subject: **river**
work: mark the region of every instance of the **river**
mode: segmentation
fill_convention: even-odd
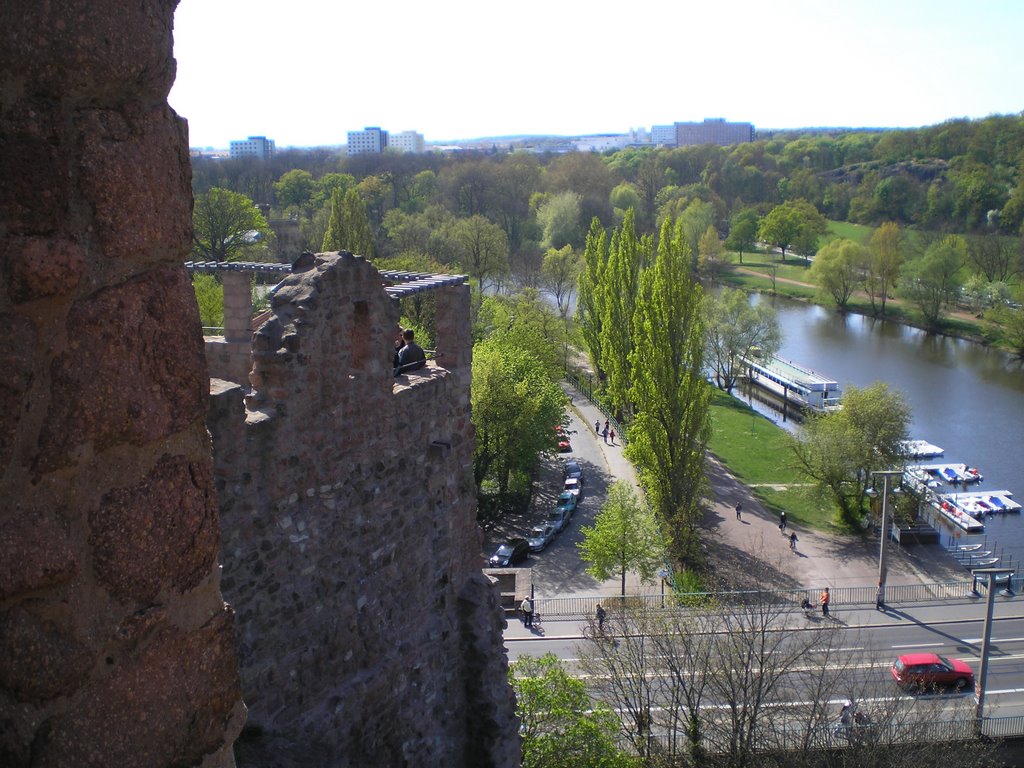
[[[851,385],[863,388],[879,380],[904,393],[912,410],[910,438],[926,440],[945,449],[945,456],[931,462],[962,462],[980,469],[984,476],[980,490],[1009,490],[1024,504],[1024,365],[1018,358],[968,341],[930,334],[923,331],[854,314],[840,314],[822,307],[779,298],[754,295],[753,301],[769,301],[776,308],[783,338],[780,357],[800,363],[838,381],[844,389]],[[1024,515],[1014,514],[986,518],[987,548],[1002,549],[1018,563],[1024,562]]]

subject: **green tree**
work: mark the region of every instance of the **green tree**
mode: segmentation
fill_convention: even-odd
[[[772,209],[761,221],[759,228],[759,238],[781,249],[781,257],[784,262],[786,249],[793,245],[798,245],[802,252],[807,253],[806,249],[811,248],[810,253],[814,253],[818,236],[827,230],[827,222],[814,206],[802,199],[794,199],[786,202]]]
[[[615,211],[619,212],[620,216],[624,217],[627,211],[631,209],[637,210],[643,202],[639,191],[636,186],[628,182],[622,182],[612,189],[610,195],[610,201]]]
[[[652,512],[639,502],[628,482],[618,479],[609,487],[607,499],[595,517],[594,526],[581,526],[582,541],[577,544],[583,560],[588,563],[587,572],[596,579],[603,581],[616,574],[620,576],[621,595],[626,595],[626,574],[631,571],[637,573],[643,583],[650,583],[665,560],[658,533],[658,527]]]
[[[374,242],[370,227],[365,205],[357,189],[350,188],[343,193],[339,188],[332,193],[330,218],[322,246],[323,252],[345,250],[371,259],[375,253]]]
[[[870,253],[865,247],[849,239],[838,239],[830,242],[819,250],[810,269],[810,275],[820,288],[831,296],[840,310],[845,309],[850,298],[861,279],[862,274],[867,270],[870,259]]]
[[[629,430],[628,456],[637,464],[643,488],[667,530],[674,556],[680,562],[692,561],[698,556],[697,533],[707,481],[704,466],[706,447],[710,432],[709,407],[711,391],[704,378],[704,356],[703,291],[692,275],[689,251],[682,228],[667,222],[661,228],[657,260],[643,275],[634,331],[635,342],[630,354],[632,373],[630,395],[637,411]]]
[[[519,347],[503,335],[496,334],[474,346],[472,367],[471,412],[476,434],[474,458],[474,476],[478,489],[488,477],[493,477],[501,494],[507,493],[512,474],[516,472],[527,473],[534,467],[539,453],[555,448],[553,426],[561,422],[564,412],[565,396],[561,389],[551,378],[543,363],[528,351]]]
[[[722,257],[723,248],[717,232],[713,226],[709,226],[700,239],[698,246],[698,266],[701,273],[712,276],[717,275],[723,267]]]
[[[940,322],[943,305],[954,300],[961,285],[960,272],[965,262],[967,248],[962,236],[951,235],[931,244],[922,256],[906,265],[900,293],[917,306],[929,326],[936,326]]]
[[[739,261],[742,265],[743,253],[752,251],[756,242],[759,223],[759,217],[755,209],[745,208],[734,214],[730,222],[730,230],[725,242],[726,248],[739,254]]]
[[[537,210],[538,223],[542,230],[542,247],[558,249],[568,245],[578,245],[580,241],[580,229],[581,197],[573,191],[556,193],[547,197]]]
[[[329,208],[335,191],[340,190],[342,196],[351,188],[355,187],[356,179],[351,174],[330,172],[325,174],[317,180],[311,201],[311,206],[315,209]]]
[[[458,263],[467,274],[478,282],[481,292],[485,290],[489,281],[507,273],[509,269],[509,258],[508,241],[504,231],[498,226],[478,214],[466,219],[458,219],[451,229],[451,237],[456,246],[456,258]]]
[[[509,682],[516,696],[516,713],[520,721],[523,750],[523,768],[627,768],[636,764],[635,760],[618,748],[619,718],[604,704],[589,697],[584,681],[569,676],[558,657],[550,653],[538,658],[523,655],[509,666]]]
[[[559,312],[563,318],[567,317],[572,296],[576,288],[581,266],[581,258],[573,249],[571,245],[567,245],[560,249],[549,249],[545,255],[541,271],[541,284],[556,300]]]
[[[608,260],[607,234],[596,216],[592,221],[586,241],[583,257],[583,265],[579,280],[576,320],[581,332],[592,363],[595,367],[599,377],[603,377],[601,338],[603,318],[606,312],[606,305],[604,274]]]
[[[223,286],[214,274],[196,273],[192,280],[199,310],[201,325],[205,328],[222,328],[224,323],[224,303]]]
[[[196,260],[220,262],[259,258],[265,251],[265,243],[272,235],[272,231],[263,215],[250,198],[227,189],[216,187],[196,197],[193,209],[193,256]]]
[[[293,169],[282,175],[278,181],[274,183],[274,191],[277,204],[282,210],[297,209],[308,215],[316,185],[312,174],[305,170],[299,169]]]
[[[843,394],[843,409],[807,417],[801,432],[792,437],[791,444],[799,469],[816,484],[819,493],[832,499],[840,511],[843,523],[854,529],[860,529],[866,506],[866,493],[872,482],[871,471],[890,469],[901,465],[903,458],[903,443],[906,439],[911,416],[910,409],[902,393],[881,382],[877,382],[864,389],[851,387]]]
[[[871,255],[868,269],[864,284],[870,300],[873,314],[884,316],[886,303],[888,296],[899,277],[902,267],[905,249],[905,239],[898,225],[893,222],[886,222],[876,229],[871,237],[870,244]]]
[[[648,262],[652,245],[649,237],[638,238],[635,229],[635,212],[631,209],[627,212],[621,228],[612,234],[607,266],[604,271],[603,294],[605,300],[604,313],[601,320],[601,366],[607,376],[608,392],[614,409],[620,417],[631,412],[630,390],[632,379],[630,355],[634,342],[633,326],[641,270]]]
[[[706,330],[707,338],[706,355],[720,389],[731,392],[743,370],[744,360],[759,354],[763,356],[773,356],[781,346],[781,334],[775,310],[764,301],[752,306],[748,297],[742,290],[724,288],[717,297],[709,295],[705,298]]]

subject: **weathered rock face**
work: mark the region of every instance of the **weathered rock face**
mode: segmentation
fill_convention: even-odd
[[[220,537],[208,433],[204,426],[208,397],[201,333],[192,290],[182,265],[190,251],[191,195],[185,124],[165,104],[174,73],[171,31],[176,0],[55,0],[46,3],[0,3],[0,319],[6,332],[0,336],[0,766],[232,766],[231,745],[243,721],[233,614],[221,599],[216,559]]]
[[[288,277],[274,294],[270,319],[254,334],[251,382],[256,391],[243,403],[241,386],[214,381],[210,420],[223,529],[224,595],[237,609],[243,688],[250,723],[263,729],[264,739],[244,745],[255,764],[511,766],[519,764],[518,738],[495,591],[482,574],[472,469],[473,435],[469,412],[471,338],[468,285],[443,288],[436,291],[438,364],[395,380],[391,370],[392,343],[400,309],[384,292],[378,270],[359,257],[320,254],[310,270]]]

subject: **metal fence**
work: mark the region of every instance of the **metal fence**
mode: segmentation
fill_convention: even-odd
[[[725,606],[747,604],[773,604],[798,608],[804,597],[816,606],[820,595],[819,588],[785,590],[758,590],[729,592],[677,593],[670,590],[663,593],[620,596],[584,596],[535,599],[535,610],[547,617],[584,617],[593,615],[599,602],[609,611],[622,606],[677,610],[699,606]],[[978,596],[973,579],[909,585],[887,585],[885,595],[887,604],[902,604],[951,599],[960,599]],[[830,588],[830,608],[835,609],[850,606],[875,605],[877,588],[873,586]]]
[[[876,748],[892,745],[968,742],[976,739],[978,722],[973,718],[873,725],[843,728],[830,724],[824,728],[790,727],[765,731],[762,741],[754,747],[753,752],[813,752],[869,746]],[[684,753],[687,742],[686,733],[679,731],[675,733],[646,733],[642,741],[650,753],[676,757]],[[981,724],[981,735],[991,739],[1024,737],[1024,716],[984,718]],[[729,749],[729,740],[726,733],[712,730],[704,733],[703,748],[713,754],[726,754]],[[636,742],[635,734],[632,739],[622,734],[619,739],[620,748],[631,749]]]

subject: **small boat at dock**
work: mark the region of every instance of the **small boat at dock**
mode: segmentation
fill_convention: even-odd
[[[1015,501],[1011,492],[1004,490],[997,491],[949,493],[937,495],[941,502],[949,504],[965,513],[977,518],[998,514],[1009,513],[1020,513],[1022,505]]]
[[[961,463],[962,464],[943,464],[919,465],[909,468],[918,473],[922,472],[927,475],[929,479],[952,485],[965,485],[979,482],[983,480],[983,476],[978,469]]]
[[[905,456],[912,460],[917,460],[942,456],[945,450],[940,447],[923,440],[907,440],[902,442],[902,446]]]

